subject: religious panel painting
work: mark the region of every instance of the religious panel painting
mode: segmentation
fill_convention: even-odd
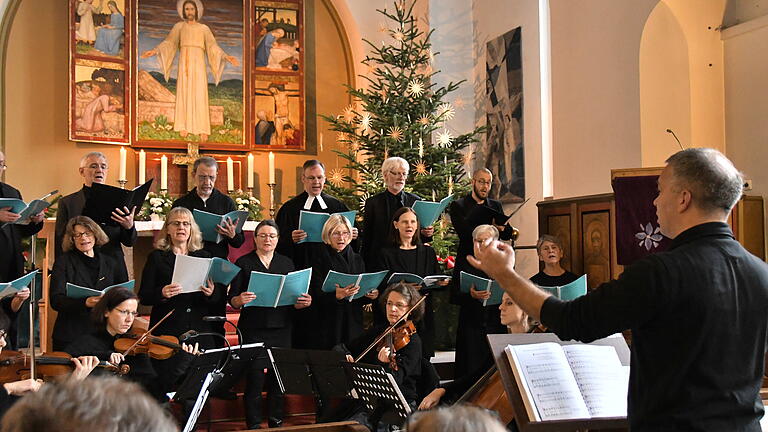
[[[480,162],[476,168],[483,167],[488,168],[493,174],[493,184],[490,197],[506,203],[523,202],[525,195],[525,188],[523,134],[523,101],[521,41],[521,28],[518,27],[486,43],[486,119],[487,131],[483,141],[478,148],[475,160]]]
[[[248,21],[248,12],[242,0],[133,0],[136,13],[136,48],[134,54],[134,75],[132,87],[134,102],[134,145],[142,147],[167,148],[188,148],[188,144],[195,144],[206,150],[240,150],[245,149],[247,132],[245,126],[248,110],[244,100],[247,84],[244,46],[248,46],[250,37],[244,30]]]
[[[126,22],[126,17],[131,15],[126,0],[72,0],[69,2],[70,44],[69,139],[78,141],[123,144],[128,143],[129,131],[128,115],[129,111],[128,84],[130,40],[130,27]]]
[[[611,280],[610,251],[611,247],[609,213],[607,210],[582,214],[582,236],[583,242],[582,246],[583,254],[584,270],[587,275],[588,289],[593,289],[605,282]]]
[[[306,133],[305,129],[304,110],[303,2],[299,0],[286,1],[253,1],[253,36],[252,61],[253,65],[252,80],[252,103],[253,147],[260,148],[291,150],[304,150]]]

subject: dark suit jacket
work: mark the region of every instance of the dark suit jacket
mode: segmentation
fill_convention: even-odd
[[[4,250],[0,252],[0,259],[7,259],[13,261],[9,267],[10,271],[8,274],[0,274],[0,282],[8,282],[16,279],[24,274],[24,259],[22,253],[21,239],[35,234],[41,230],[43,226],[43,222],[38,223],[31,223],[27,225],[20,225],[10,224],[0,229],[0,234],[3,238],[0,241],[0,245],[5,244]],[[22,199],[21,193],[16,189],[5,183],[0,182],[0,197]]]
[[[102,290],[108,286],[127,281],[128,277],[124,265],[120,265],[113,257],[97,250],[95,256],[98,260],[98,267],[97,274],[94,274],[94,269],[87,267],[78,255],[83,255],[78,250],[71,250],[64,253],[55,261],[51,280],[50,291],[51,305],[58,313],[53,332],[54,350],[61,350],[81,335],[93,332],[94,328],[90,318],[91,309],[85,306],[85,299],[74,299],[66,296],[66,284],[70,283],[98,290]],[[93,279],[97,281],[93,286]]]
[[[371,269],[378,265],[378,254],[383,248],[391,246],[389,239],[392,218],[394,214],[400,207],[392,204],[390,200],[393,195],[386,190],[371,197],[366,201],[364,210],[363,222],[361,254],[368,268]],[[422,199],[417,195],[402,190],[403,205],[406,207],[411,207],[415,201]]]
[[[81,190],[65,196],[59,201],[55,229],[55,257],[58,258],[62,253],[62,241],[68,221],[73,217],[81,215],[86,202],[86,187],[84,186]],[[101,252],[113,257],[125,267],[124,260],[124,254],[122,250],[121,244],[127,247],[133,246],[137,238],[137,234],[135,226],[128,230],[118,226],[102,224],[100,226],[105,233],[109,237],[109,242],[101,247]]]

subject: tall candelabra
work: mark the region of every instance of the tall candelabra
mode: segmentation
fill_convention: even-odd
[[[274,194],[274,190],[276,185],[276,183],[269,183],[267,184],[270,190],[270,205],[269,210],[270,218],[274,219],[276,211],[275,204]]]
[[[118,182],[120,186],[120,188],[125,189],[126,183],[127,185],[127,180],[118,180]]]

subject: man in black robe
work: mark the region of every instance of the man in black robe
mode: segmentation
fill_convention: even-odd
[[[489,198],[492,181],[492,174],[487,168],[481,168],[474,172],[472,178],[472,191],[466,196],[456,200],[449,207],[451,222],[459,238],[458,250],[454,271],[451,295],[451,302],[460,306],[456,340],[456,377],[471,373],[485,363],[489,350],[485,336],[490,333],[505,333],[504,327],[500,325],[498,306],[483,307],[480,297],[475,298],[470,294],[460,292],[460,275],[462,271],[484,277],[488,277],[467,263],[466,256],[473,253],[473,231],[477,226],[485,224],[495,225],[499,230],[501,240],[508,240],[512,238],[513,231],[503,218],[503,208],[500,202]]]
[[[68,221],[72,218],[83,214],[83,210],[91,191],[92,183],[105,183],[108,171],[107,157],[102,152],[92,152],[87,154],[81,159],[79,172],[83,179],[84,184],[81,190],[65,196],[59,201],[55,228],[55,257],[58,258],[62,253],[62,240]],[[118,225],[109,225],[101,221],[96,221],[108,236],[109,242],[101,247],[102,252],[115,258],[119,263],[125,267],[125,259],[121,244],[132,248],[137,238],[137,234],[134,224],[134,209],[116,208],[111,217]]]

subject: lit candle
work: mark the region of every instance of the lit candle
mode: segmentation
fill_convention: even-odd
[[[253,188],[254,186],[254,157],[252,153],[249,153],[248,156],[247,163],[248,167],[247,174],[247,187],[249,188]]]
[[[121,146],[120,149],[120,156],[119,173],[118,180],[121,181],[126,181],[126,159],[127,153],[125,147]]]
[[[230,156],[227,159],[227,187],[228,191],[233,191],[234,189],[234,181],[233,172],[234,170],[233,161]]]
[[[269,184],[275,184],[275,157],[274,155],[271,151],[269,154]]]
[[[319,140],[319,150],[322,151],[323,151],[323,133],[320,133]]]
[[[434,188],[432,191],[432,201],[435,202],[436,200],[436,194]]]
[[[143,149],[142,149],[139,154],[139,163],[138,184],[144,184],[146,181],[146,154]]]
[[[167,182],[168,178],[168,168],[167,163],[168,165],[168,160],[167,156],[163,155],[161,158],[161,190],[167,190],[168,188]]]
[[[419,139],[419,158],[423,158],[423,141],[421,137]]]

